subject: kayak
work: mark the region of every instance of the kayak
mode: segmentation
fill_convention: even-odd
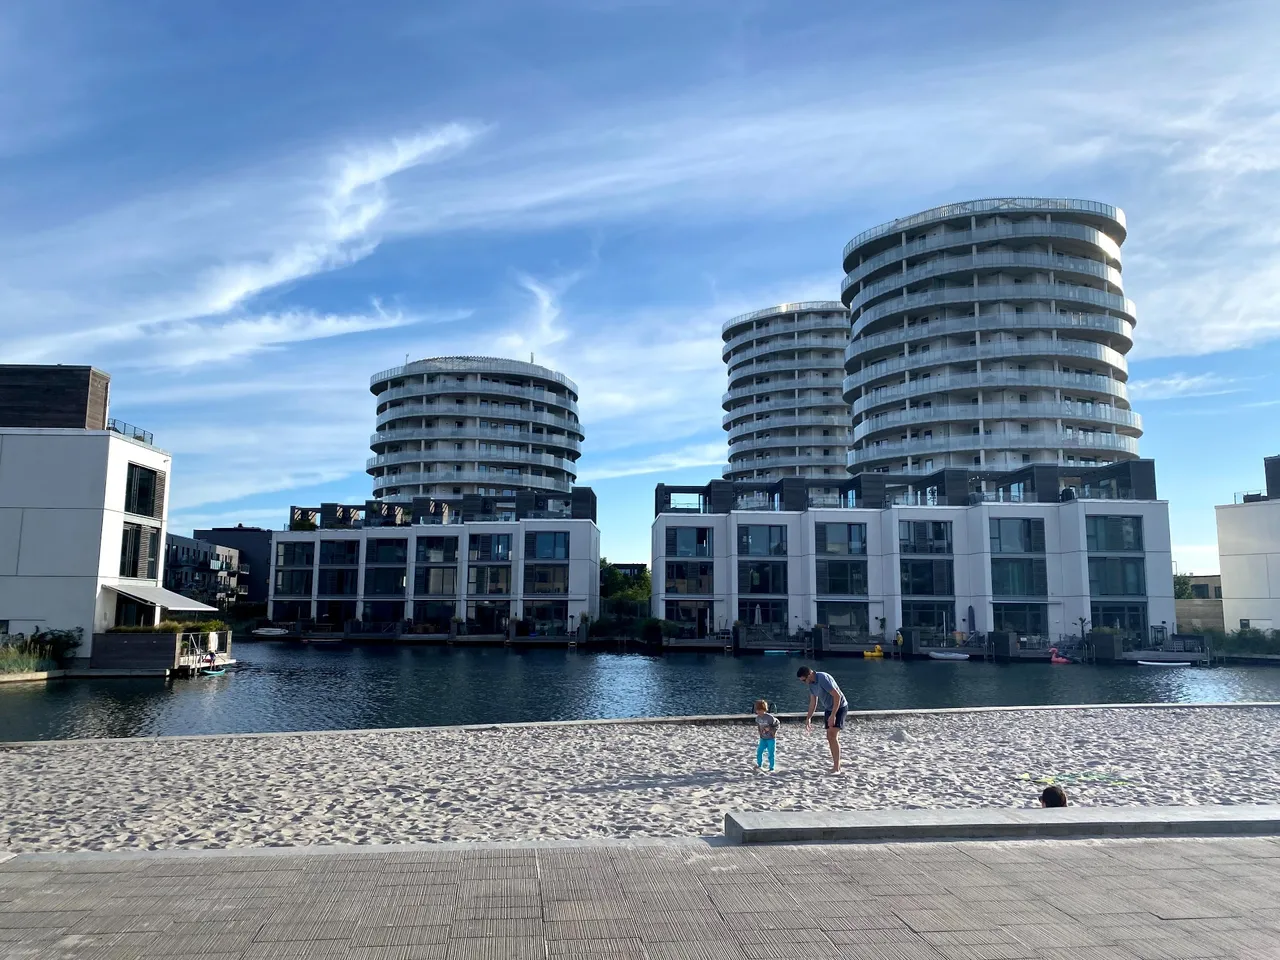
[[[1175,662],[1167,661],[1149,661],[1139,660],[1137,665],[1144,666],[1173,667],[1190,667],[1192,664],[1188,661],[1179,661]]]
[[[264,637],[278,637],[287,635],[288,631],[283,628],[266,627],[254,629],[251,633],[253,636]]]
[[[966,661],[970,659],[970,655],[966,653],[948,652],[929,651],[927,656],[931,659],[949,661]]]

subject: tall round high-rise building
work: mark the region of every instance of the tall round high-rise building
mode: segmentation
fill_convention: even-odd
[[[851,311],[851,341],[846,352],[843,395],[852,410],[853,446],[847,458],[851,473],[927,474],[949,467],[1006,472],[1033,463],[1090,466],[1136,458],[1142,422],[1129,405],[1126,355],[1132,345],[1135,311],[1122,289],[1120,247],[1126,236],[1124,212],[1115,207],[1082,199],[982,199],[933,208],[862,232],[845,247],[842,299]]]
[[[367,471],[373,478],[375,498],[401,502],[424,496],[451,501],[465,495],[508,496],[526,490],[547,494],[568,494],[574,482],[584,434],[578,419],[578,387],[564,375],[536,364],[497,358],[460,356],[423,359],[373,375],[370,388],[376,399],[376,431],[369,440],[375,456],[367,461]]]
[[[850,443],[850,423],[841,388],[845,351],[849,338],[848,312],[840,302],[786,303],[735,317],[722,326],[722,356],[728,368],[728,390],[723,396],[723,425],[728,434],[729,462],[722,475],[729,480],[769,480],[792,476],[839,481],[846,478],[845,459]]]

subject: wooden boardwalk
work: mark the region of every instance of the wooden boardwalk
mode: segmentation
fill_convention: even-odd
[[[695,841],[629,845],[493,845],[393,848],[317,853],[318,847],[271,851],[267,854],[29,855],[0,862],[0,958],[99,958],[205,957],[244,960],[357,958],[361,960],[529,960],[553,957],[640,960],[799,960],[822,957],[870,960],[1140,960],[1155,958],[1274,958],[1280,955],[1280,840],[1257,839],[1053,841],[730,847]]]

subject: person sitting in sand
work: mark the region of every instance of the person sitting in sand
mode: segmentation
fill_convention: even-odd
[[[766,752],[768,756],[769,765],[768,769],[771,773],[775,768],[775,749],[777,732],[780,726],[780,720],[769,712],[769,706],[766,700],[756,700],[754,706],[759,738],[755,765],[758,770],[764,770],[763,762]]]
[[[1046,787],[1042,792],[1040,799],[1041,806],[1047,808],[1065,807],[1068,804],[1066,792],[1061,786],[1055,785],[1051,785]]]

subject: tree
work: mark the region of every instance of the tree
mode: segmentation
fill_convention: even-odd
[[[639,602],[648,602],[651,594],[651,579],[647,569],[634,576],[625,575],[606,559],[602,557],[600,567],[601,597],[605,599],[628,600]]]
[[[1174,599],[1185,600],[1193,599],[1191,580],[1194,574],[1189,573],[1185,574],[1175,574],[1173,578],[1174,590]]]

